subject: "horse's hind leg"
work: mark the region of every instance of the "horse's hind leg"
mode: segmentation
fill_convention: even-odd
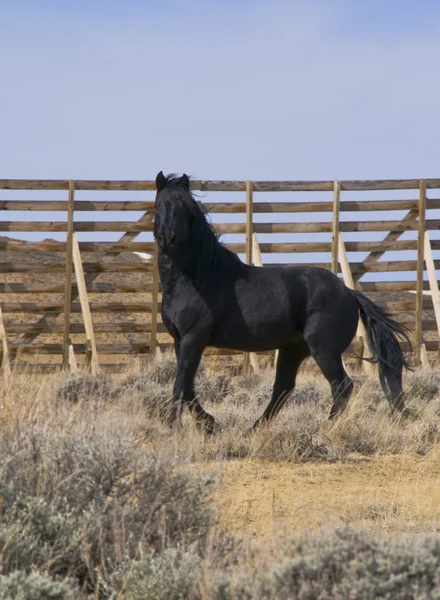
[[[344,410],[353,391],[353,383],[346,372],[343,365],[342,356],[337,352],[328,350],[323,352],[311,352],[320,369],[330,385],[333,399],[333,405],[330,412],[329,419],[335,418],[338,414]]]
[[[276,376],[271,399],[262,416],[255,422],[254,429],[264,422],[274,417],[281,409],[284,405],[290,392],[294,390],[296,377],[299,367],[305,358],[310,354],[308,346],[303,343],[290,347],[280,348],[276,368]]]

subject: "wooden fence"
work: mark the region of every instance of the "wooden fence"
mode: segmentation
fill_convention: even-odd
[[[155,258],[156,248],[152,236],[154,213],[154,181],[112,181],[0,180],[0,338],[0,360],[5,376],[9,377],[10,363],[16,371],[33,364],[40,371],[56,370],[62,365],[75,369],[77,363],[88,363],[95,373],[101,368],[122,369],[130,356],[155,355],[157,350],[172,347],[160,319],[160,286]],[[440,269],[440,260],[435,260],[433,252],[440,250],[440,240],[434,237],[440,227],[439,198],[431,197],[432,191],[440,187],[440,179],[421,180],[337,181],[192,181],[192,190],[206,192],[203,204],[218,231],[239,240],[228,240],[227,247],[243,256],[248,263],[258,265],[299,264],[298,259],[330,269],[341,274],[347,284],[362,291],[397,315],[413,335],[417,364],[429,354],[434,361],[439,349],[440,304],[436,270]],[[258,357],[245,355],[245,368],[259,369]],[[265,201],[265,195],[281,192],[281,201]],[[47,237],[64,235],[64,241],[50,239],[34,240],[43,234]],[[136,252],[152,254],[152,261],[144,262]],[[365,333],[359,328],[357,346],[363,346]],[[211,349],[206,354],[235,354]],[[45,214],[50,214],[50,221],[39,221]],[[385,198],[370,197],[380,191]],[[24,212],[32,217],[22,221]]]

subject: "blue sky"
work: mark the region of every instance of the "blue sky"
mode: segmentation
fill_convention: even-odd
[[[438,177],[440,81],[440,1],[370,0],[302,0],[280,1],[242,0],[82,1],[71,2],[3,0],[1,7],[0,66],[2,86],[0,93],[0,178],[151,179],[159,170],[185,172],[203,179],[345,179]]]
[[[0,44],[2,139],[0,154],[1,174],[7,177],[149,178],[159,171],[186,171],[202,178],[298,179],[407,177],[436,176],[439,129],[440,3],[426,1],[299,1],[283,2],[198,0],[150,2],[19,2],[2,2],[2,32]]]

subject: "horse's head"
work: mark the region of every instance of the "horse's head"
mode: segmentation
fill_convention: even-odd
[[[180,178],[171,176],[165,177],[161,170],[156,177],[156,187],[157,191],[155,203],[154,236],[157,241],[159,246],[164,253],[171,258],[175,257],[181,253],[187,243],[189,236],[191,217],[191,202],[194,202],[191,195],[189,177],[185,174]]]

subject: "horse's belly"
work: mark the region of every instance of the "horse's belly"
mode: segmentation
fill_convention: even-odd
[[[271,323],[269,322],[256,324],[236,323],[230,323],[218,324],[211,336],[210,345],[215,347],[235,349],[243,351],[264,351],[276,349],[285,346],[292,345],[299,342],[303,339],[301,331],[296,328],[285,324]]]

